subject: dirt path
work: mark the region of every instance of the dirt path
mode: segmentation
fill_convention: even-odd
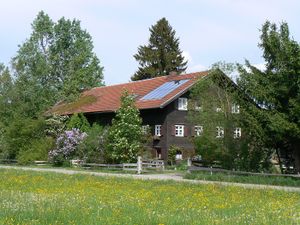
[[[12,166],[0,165],[0,168],[9,169],[25,170],[30,171],[48,172],[52,172],[72,175],[75,174],[81,174],[98,176],[115,177],[130,178],[134,179],[149,180],[170,180],[179,182],[183,182],[197,184],[212,184],[226,186],[236,186],[245,188],[264,189],[271,189],[287,191],[292,192],[300,192],[300,187],[292,187],[276,186],[270,185],[248,184],[228,182],[211,181],[197,180],[193,180],[185,179],[179,174],[143,174],[139,175],[129,174],[107,173],[102,172],[82,171],[71,170],[60,168],[36,168],[28,167]]]

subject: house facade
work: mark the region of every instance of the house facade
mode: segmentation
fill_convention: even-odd
[[[172,144],[184,150],[177,153],[176,158],[179,159],[186,158],[194,154],[194,147],[191,138],[202,134],[203,127],[197,124],[191,124],[188,119],[188,102],[190,91],[193,86],[199,79],[203,79],[208,75],[208,71],[202,72],[179,75],[176,74],[122,84],[94,88],[84,92],[78,101],[74,103],[64,104],[59,104],[54,107],[52,111],[60,114],[69,115],[76,113],[83,113],[91,124],[95,122],[104,126],[110,124],[115,115],[116,110],[120,107],[120,98],[125,89],[134,97],[136,106],[140,111],[143,123],[143,130],[150,130],[151,134],[151,142],[149,145],[153,157],[166,160],[168,156],[168,150]],[[197,110],[197,105],[194,109]]]

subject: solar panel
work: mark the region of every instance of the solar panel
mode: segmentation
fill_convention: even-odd
[[[163,84],[157,88],[150,92],[142,98],[139,100],[149,100],[160,99],[164,97],[185,83],[189,81],[189,79],[184,79],[186,80],[180,80],[167,82]]]

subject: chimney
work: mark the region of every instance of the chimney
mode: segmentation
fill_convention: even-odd
[[[169,76],[174,76],[178,75],[176,71],[171,71],[169,74]]]
[[[171,71],[168,75],[167,79],[170,80],[174,79],[178,74],[176,71]]]

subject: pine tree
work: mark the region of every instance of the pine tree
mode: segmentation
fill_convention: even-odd
[[[139,69],[131,78],[133,81],[151,78],[166,75],[173,71],[180,73],[185,72],[187,63],[182,55],[182,52],[179,48],[179,38],[175,38],[175,32],[166,19],[162,17],[155,25],[150,28],[150,36],[148,45],[140,46],[138,49],[138,53],[133,56],[139,63]]]

